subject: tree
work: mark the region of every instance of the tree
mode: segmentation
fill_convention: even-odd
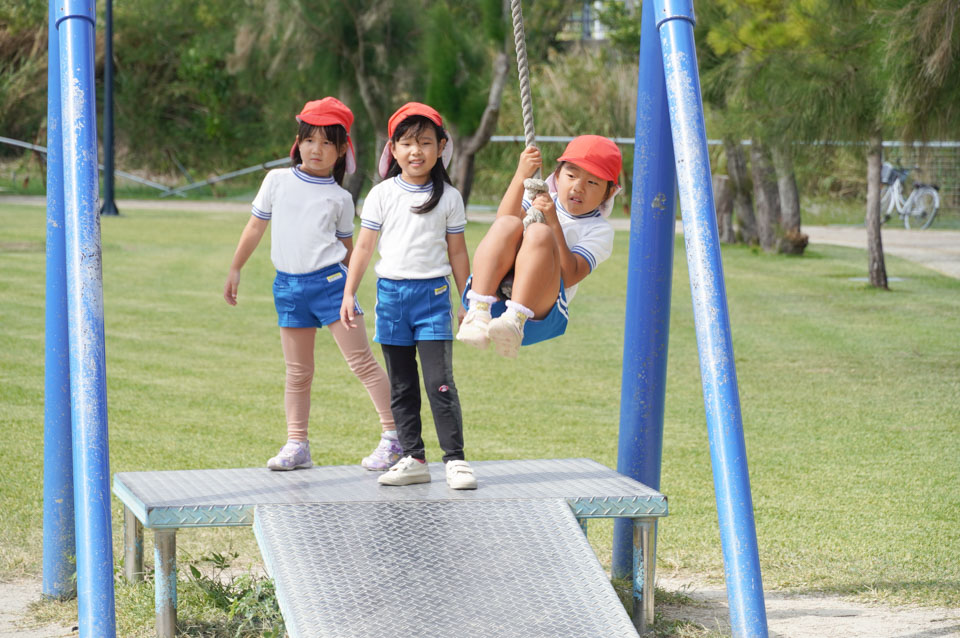
[[[47,14],[46,5],[41,3],[23,3],[4,0],[0,4],[0,128],[5,136],[45,144],[42,134],[46,110],[47,31]],[[0,146],[0,156],[11,152],[20,154],[22,150],[7,146]]]
[[[456,143],[451,178],[460,191],[466,207],[471,194],[476,154],[489,142],[498,122],[503,92],[510,70],[507,47],[512,41],[507,39],[506,21],[510,8],[506,0],[484,0],[477,3],[437,4],[429,10],[427,16],[433,36],[428,39],[425,58],[427,66],[426,101],[443,113]]]
[[[890,80],[884,100],[884,107],[902,139],[925,139],[942,134],[955,134],[960,124],[960,84],[956,80],[960,72],[960,0],[929,0],[922,2],[914,0],[905,3],[900,9],[880,11],[888,37],[883,53],[883,61],[888,70]]]

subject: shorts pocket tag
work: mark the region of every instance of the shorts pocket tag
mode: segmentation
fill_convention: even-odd
[[[330,275],[326,278],[327,282],[331,282],[336,281],[342,278],[343,277],[343,273],[342,272],[338,272],[331,275]]]
[[[446,285],[440,286],[442,287],[435,288],[434,292],[435,296],[441,295],[441,294],[445,293],[448,289],[448,285],[444,284]]]

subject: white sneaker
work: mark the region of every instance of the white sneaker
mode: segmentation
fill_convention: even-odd
[[[452,460],[445,463],[446,479],[449,488],[457,490],[468,490],[477,489],[477,482],[473,470],[465,460]]]
[[[457,340],[470,346],[480,349],[485,349],[488,347],[490,340],[487,333],[488,326],[491,320],[491,315],[488,303],[478,302],[473,302],[474,306],[467,313],[462,323],[456,336]]]
[[[400,486],[414,484],[431,482],[431,478],[428,466],[426,462],[422,462],[410,456],[405,456],[386,472],[378,478],[378,483],[382,485]]]
[[[488,336],[494,344],[498,354],[508,358],[517,358],[523,337],[524,325],[527,319],[524,315],[512,310],[508,310],[500,316],[491,320],[488,327]]]

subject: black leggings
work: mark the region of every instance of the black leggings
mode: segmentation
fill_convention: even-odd
[[[422,434],[420,385],[416,356],[418,351],[423,369],[424,384],[430,404],[440,446],[444,452],[443,461],[464,460],[462,418],[459,399],[452,372],[452,341],[420,341],[414,346],[381,345],[391,386],[391,407],[396,425],[399,441],[405,454],[425,461],[425,452]]]

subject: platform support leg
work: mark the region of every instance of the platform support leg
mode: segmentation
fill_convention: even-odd
[[[128,582],[135,583],[143,580],[143,526],[126,505],[123,509],[123,576]]]
[[[176,530],[156,530],[155,535],[155,590],[156,624],[158,638],[174,638],[176,631],[177,581],[176,558]]]
[[[652,518],[633,519],[633,541],[634,545],[633,558],[633,618],[634,624],[640,634],[644,634],[648,626],[652,626],[654,619],[655,555],[655,531],[656,519]]]

